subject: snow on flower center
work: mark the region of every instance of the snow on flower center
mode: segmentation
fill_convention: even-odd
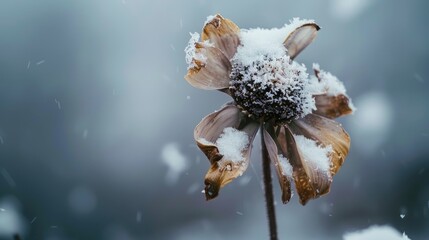
[[[277,122],[283,122],[302,117],[310,113],[316,107],[309,87],[309,79],[306,67],[290,59],[287,55],[287,51],[283,44],[284,39],[292,28],[287,24],[284,28],[278,29],[259,29],[241,30],[240,35],[241,45],[238,47],[237,52],[231,60],[232,64],[232,70],[230,76],[230,90],[233,97],[236,102],[243,110],[256,119],[263,118],[267,120],[273,119]]]

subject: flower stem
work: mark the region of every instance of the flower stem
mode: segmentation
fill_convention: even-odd
[[[260,128],[261,141],[262,153],[262,157],[263,177],[264,181],[265,195],[267,214],[269,226],[270,236],[270,240],[278,240],[277,233],[277,228],[275,212],[274,199],[273,194],[272,179],[271,172],[270,159],[266,145],[264,139],[264,127],[262,122]]]

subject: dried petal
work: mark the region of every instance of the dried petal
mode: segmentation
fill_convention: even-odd
[[[286,48],[291,59],[293,59],[306,47],[314,40],[317,34],[317,32],[320,28],[317,24],[313,23],[307,23],[298,27],[292,32],[289,35],[283,43]]]
[[[264,128],[263,135],[264,141],[270,158],[276,169],[277,174],[279,182],[282,192],[282,201],[284,204],[288,203],[291,197],[291,186],[290,181],[292,177],[290,170],[285,168],[288,166],[289,162],[281,162],[284,161],[289,161],[285,158],[279,158],[278,149],[274,141],[268,132]]]
[[[347,95],[342,94],[335,96],[331,96],[327,94],[321,94],[319,95],[314,95],[316,106],[317,109],[313,112],[315,113],[322,116],[333,119],[341,116],[350,114],[353,112],[353,108]]]
[[[305,117],[301,119],[290,122],[289,127],[295,135],[303,135],[307,138],[312,139],[319,143],[321,146],[325,147],[332,146],[332,152],[330,156],[331,164],[331,174],[332,176],[336,174],[343,163],[349,151],[350,145],[350,137],[340,124],[330,119],[314,114],[310,114]]]
[[[228,59],[231,59],[234,55],[240,42],[238,34],[240,30],[238,26],[230,20],[223,18],[220,14],[216,14],[213,18],[208,20],[203,29],[201,36],[203,41],[208,40],[212,43],[224,53]]]
[[[192,59],[192,64],[185,77],[186,80],[193,86],[202,89],[208,90],[223,89],[227,89],[229,86],[229,75],[231,71],[231,63],[223,53],[218,49],[209,45],[201,43],[195,43],[195,55],[200,57]]]
[[[258,123],[251,120],[241,113],[241,110],[234,105],[230,104],[223,107],[222,109],[207,116],[196,126],[194,133],[194,137],[200,149],[205,153],[211,164],[211,166],[206,175],[205,180],[205,192],[207,200],[215,198],[221,188],[239,176],[241,176],[248,166],[252,143],[258,129]],[[242,159],[233,159],[223,155],[219,150],[218,141],[219,138],[226,128],[233,128],[245,133],[248,138],[248,144],[241,151]]]
[[[310,200],[318,197],[330,191],[329,188],[332,181],[330,174],[317,166],[312,159],[308,158],[312,156],[308,154],[307,155],[304,146],[299,146],[294,136],[287,127],[281,127],[281,131],[279,132],[277,140],[282,153],[286,156],[293,168],[293,176],[298,195],[300,199],[300,204],[305,205]]]

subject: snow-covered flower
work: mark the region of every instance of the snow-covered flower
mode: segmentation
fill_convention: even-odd
[[[194,137],[198,146],[212,163],[205,177],[205,195],[208,200],[216,197],[221,188],[242,174],[248,167],[252,144],[259,127],[272,164],[275,166],[282,192],[282,203],[287,203],[291,196],[291,181],[294,181],[301,203],[306,204],[308,200],[316,198],[329,192],[332,179],[343,163],[348,153],[350,145],[350,138],[341,125],[331,119],[352,113],[354,108],[342,83],[334,76],[320,69],[317,63],[313,65],[315,76],[309,76],[305,66],[294,61],[295,57],[312,42],[320,28],[314,21],[294,19],[282,28],[266,29],[241,29],[231,21],[218,15],[208,17],[200,37],[198,33],[191,34],[189,45],[185,48],[187,62],[189,66],[185,79],[194,87],[207,90],[219,90],[231,96],[233,101],[225,105],[219,110],[203,118],[194,131]]]

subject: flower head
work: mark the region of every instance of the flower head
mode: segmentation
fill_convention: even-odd
[[[185,50],[188,66],[188,72],[185,78],[192,86],[207,90],[218,90],[228,94],[234,99],[219,110],[205,117],[195,128],[194,137],[199,148],[204,152],[211,164],[205,178],[205,193],[208,200],[216,197],[222,187],[244,173],[248,166],[253,141],[260,125],[263,125],[263,137],[271,162],[275,166],[282,192],[282,203],[287,203],[291,196],[291,181],[295,184],[301,203],[303,204],[328,192],[334,176],[342,165],[348,153],[350,145],[349,137],[340,124],[336,123],[333,119],[353,112],[354,108],[342,83],[333,75],[320,69],[317,64],[313,64],[314,76],[309,76],[305,66],[294,61],[295,57],[314,40],[320,27],[313,21],[294,19],[282,28],[268,29],[240,29],[231,21],[218,14],[207,19],[200,38],[198,33],[191,34],[190,42]]]

